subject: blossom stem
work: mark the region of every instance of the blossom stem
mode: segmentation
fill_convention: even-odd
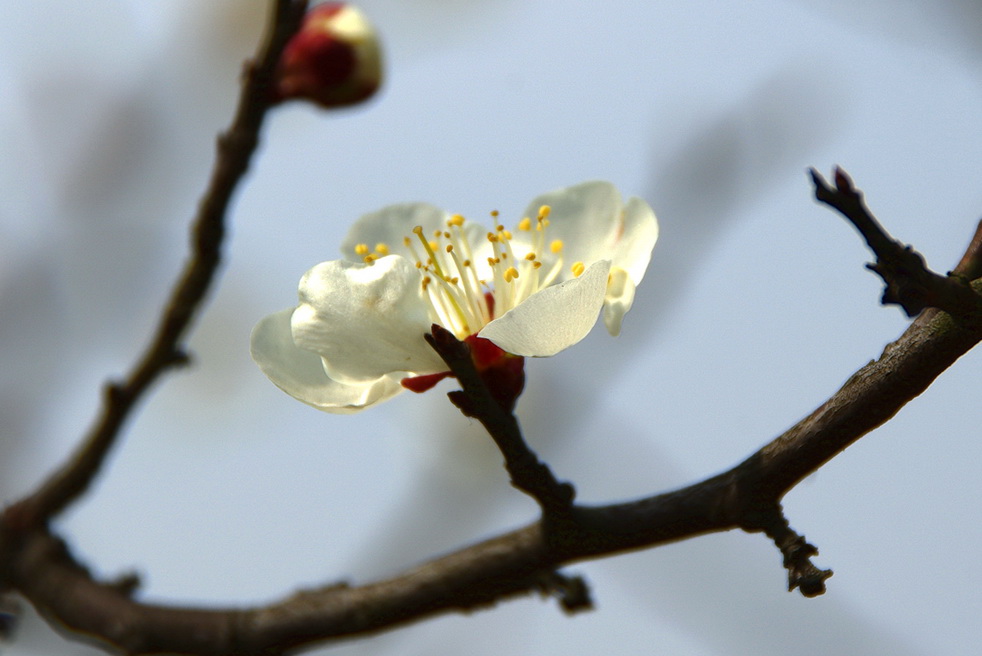
[[[429,334],[425,335],[426,340],[444,361],[461,385],[462,390],[448,393],[450,399],[466,416],[474,418],[482,423],[502,453],[513,486],[531,496],[538,502],[545,516],[554,517],[566,515],[572,507],[575,491],[571,484],[558,481],[547,465],[540,461],[524,440],[517,420],[512,412],[497,401],[479,374],[471,356],[470,348],[458,339],[449,331],[434,323]]]

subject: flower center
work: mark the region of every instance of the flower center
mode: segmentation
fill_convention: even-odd
[[[486,233],[487,246],[477,236],[478,232],[459,214],[451,215],[444,228],[425,235],[422,226],[412,228],[412,235],[402,239],[420,273],[422,294],[429,302],[434,320],[462,339],[477,333],[490,321],[515,307],[530,296],[555,281],[562,268],[563,258],[563,242],[557,239],[547,242],[546,235],[550,222],[551,207],[543,204],[534,220],[524,217],[515,228],[518,237],[498,222],[498,211],[490,213],[495,222],[494,231]],[[366,243],[357,245],[354,251],[368,264],[390,253],[388,245],[380,243],[371,251]],[[581,274],[585,266],[578,261],[571,268],[575,277]]]

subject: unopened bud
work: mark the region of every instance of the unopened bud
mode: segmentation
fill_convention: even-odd
[[[305,17],[300,29],[284,49],[277,72],[273,97],[275,102],[293,99],[308,100],[326,108],[342,107],[365,101],[377,91],[381,82],[381,55],[377,35],[373,26],[361,11],[345,3],[328,2],[312,8]]]

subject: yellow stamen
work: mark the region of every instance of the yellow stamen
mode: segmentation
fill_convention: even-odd
[[[538,215],[538,220],[541,221],[545,220],[550,215],[551,211],[551,206],[547,205],[543,205],[539,208]]]
[[[368,254],[369,250],[367,244],[360,243],[355,246],[355,253],[360,256],[364,256]]]
[[[461,227],[464,223],[465,220],[463,216],[459,214],[453,214],[447,222],[448,227],[454,226]]]
[[[572,272],[575,277],[579,277],[585,270],[585,266],[583,262],[575,262],[571,267]]]
[[[562,250],[564,245],[562,240],[558,240],[551,241],[550,247],[550,251],[554,254],[558,254]]]
[[[389,247],[384,243],[377,243],[375,246],[375,251],[378,255],[383,256],[387,256],[390,252]]]
[[[521,220],[517,226],[519,230],[524,231],[529,231],[531,228],[531,221],[527,216]]]
[[[515,267],[510,267],[504,271],[503,277],[506,282],[512,282],[514,279],[519,277],[519,273]]]

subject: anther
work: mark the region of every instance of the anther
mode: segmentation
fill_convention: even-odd
[[[585,271],[585,267],[584,263],[580,261],[575,263],[571,266],[571,270],[574,276],[578,277]]]
[[[550,247],[550,251],[554,254],[558,254],[562,250],[564,245],[562,241],[557,239],[551,242]]]
[[[368,254],[369,250],[367,244],[360,243],[356,245],[354,249],[356,254],[360,256],[364,256]]]
[[[503,277],[506,282],[512,282],[515,278],[519,277],[519,273],[516,268],[510,267],[504,272]]]

